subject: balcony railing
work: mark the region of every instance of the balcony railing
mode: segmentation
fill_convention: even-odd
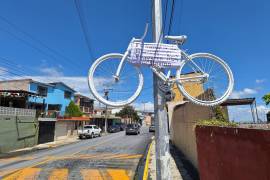
[[[92,111],[93,113],[92,108],[83,106],[80,106],[80,110],[84,113],[92,113]]]
[[[39,117],[44,118],[55,118],[63,116],[62,115],[60,111],[52,110],[47,110],[49,111],[40,113]]]

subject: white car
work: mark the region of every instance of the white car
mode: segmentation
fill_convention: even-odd
[[[93,138],[99,136],[100,138],[101,134],[101,129],[95,125],[86,125],[84,126],[83,127],[83,128],[78,130],[78,135],[80,139],[85,138]]]

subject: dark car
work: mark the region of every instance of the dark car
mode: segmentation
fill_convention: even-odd
[[[116,125],[113,125],[108,128],[108,132],[111,133],[120,132],[120,126]]]
[[[126,127],[127,126],[123,123],[118,123],[120,124],[117,124],[120,128],[121,131],[124,131]]]
[[[128,124],[126,127],[126,135],[132,134],[136,134],[136,135],[140,134],[140,127],[136,124]]]
[[[155,132],[155,125],[153,123],[149,128],[149,132]]]

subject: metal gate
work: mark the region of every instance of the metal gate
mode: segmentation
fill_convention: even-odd
[[[39,121],[39,129],[38,144],[40,144],[54,141],[55,129],[55,121]]]

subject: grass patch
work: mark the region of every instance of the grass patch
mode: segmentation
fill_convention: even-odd
[[[209,119],[207,120],[202,120],[198,121],[196,125],[203,126],[218,126],[233,127],[237,127],[238,125],[237,123],[228,121],[223,121],[216,119]]]

